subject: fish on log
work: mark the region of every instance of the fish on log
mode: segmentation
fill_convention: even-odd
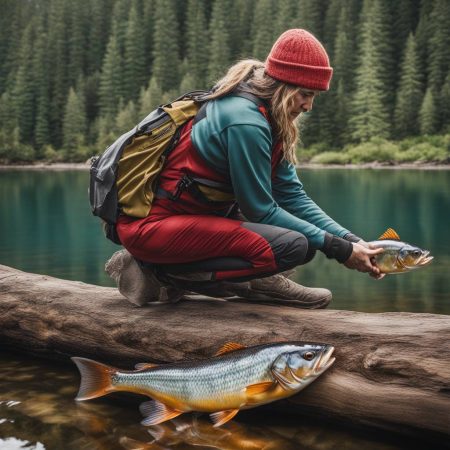
[[[336,361],[333,367],[314,383],[293,397],[272,404],[271,409],[302,415],[307,415],[352,426],[376,428],[448,445],[450,430],[450,316],[433,314],[402,313],[366,313],[338,310],[305,310],[283,306],[278,307],[249,302],[239,303],[203,298],[186,298],[175,304],[154,304],[139,308],[126,301],[115,288],[103,287],[26,272],[0,265],[0,339],[4,348],[44,357],[68,361],[73,356],[90,358],[125,369],[132,369],[137,362],[160,363],[211,357],[227,342],[232,341],[248,346],[272,342],[303,341],[326,343],[334,346]]]

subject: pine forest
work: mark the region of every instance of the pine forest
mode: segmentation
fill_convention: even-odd
[[[302,144],[298,156],[324,162],[363,161],[371,152],[374,159],[404,161],[426,158],[449,163],[450,145],[450,0],[76,0],[0,0],[0,160],[4,162],[45,160],[50,161],[85,161],[89,156],[100,153],[121,134],[129,130],[159,104],[169,101],[189,90],[210,88],[232,63],[248,57],[264,60],[277,37],[289,28],[304,28],[313,33],[327,49],[334,72],[330,91],[320,94],[315,101],[314,110],[306,115],[301,125]]]

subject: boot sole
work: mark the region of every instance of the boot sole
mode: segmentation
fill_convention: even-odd
[[[259,297],[257,293],[252,292],[252,295],[247,298],[241,298],[237,297],[233,298],[229,298],[226,300],[231,302],[246,303],[258,303],[270,305],[275,306],[286,306],[304,309],[325,309],[329,304],[331,302],[332,296],[331,294],[320,299],[312,301],[307,302],[299,300],[292,300],[288,299],[278,298],[267,299],[266,294],[261,294],[261,297]],[[261,298],[264,295],[265,298]]]

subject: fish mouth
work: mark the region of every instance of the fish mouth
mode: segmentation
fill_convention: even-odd
[[[421,266],[421,267],[426,265],[430,263],[434,258],[433,256],[429,256],[430,252],[425,250],[417,262],[417,265]]]
[[[420,256],[416,259],[412,265],[405,264],[400,258],[397,258],[397,261],[400,266],[401,267],[407,270],[410,270],[428,265],[435,258],[432,256],[428,256],[430,255],[430,251],[426,250],[424,250]]]
[[[317,376],[321,374],[327,370],[335,361],[336,357],[331,357],[335,349],[333,346],[328,346],[328,348],[322,352],[321,356],[319,357],[317,361],[314,365],[312,372],[313,375]]]

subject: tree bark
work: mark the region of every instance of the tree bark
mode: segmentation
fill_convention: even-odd
[[[175,304],[150,305],[142,308],[135,307],[125,300],[115,288],[102,287],[23,272],[0,265],[0,339],[5,347],[41,356],[65,360],[70,356],[85,356],[124,368],[132,368],[136,362],[154,362],[161,363],[189,358],[206,358],[214,354],[225,342],[234,341],[248,346],[277,341],[295,340],[330,343],[335,347],[336,364],[306,389],[290,399],[273,403],[273,408],[349,424],[375,427],[443,443],[450,435],[450,316],[429,314],[399,313],[366,313],[332,310],[305,310],[248,303],[233,303],[217,300],[184,300]]]

